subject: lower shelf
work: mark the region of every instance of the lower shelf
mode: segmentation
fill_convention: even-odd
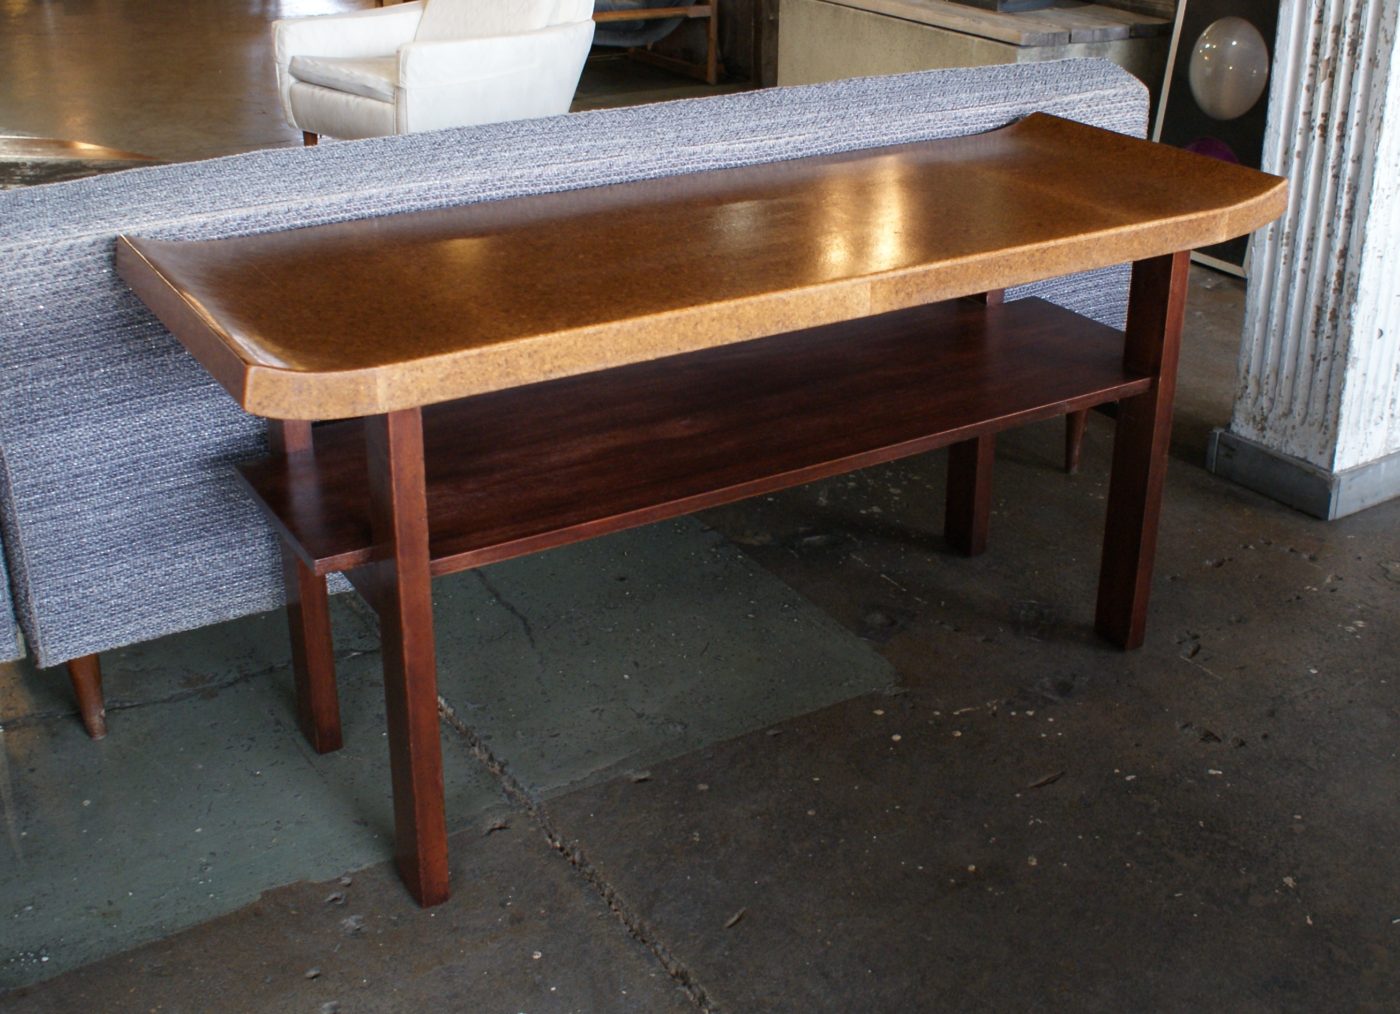
[[[465,569],[632,527],[914,454],[990,432],[1143,393],[1151,380],[1124,371],[1122,334],[1041,300],[1029,299],[989,307],[969,299],[943,303],[470,398],[424,409],[430,548],[434,575]],[[372,547],[365,498],[367,480],[362,423],[350,421],[316,427],[313,453],[263,459],[239,467],[245,482],[304,559],[320,575],[369,563]]]

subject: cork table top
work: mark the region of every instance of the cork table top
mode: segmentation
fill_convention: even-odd
[[[1277,177],[1039,113],[1001,129],[978,135],[222,240],[171,242],[121,237],[117,253],[118,272],[246,411],[273,418],[316,419],[377,414],[777,334],[1196,247],[1250,232],[1283,212],[1287,184]]]

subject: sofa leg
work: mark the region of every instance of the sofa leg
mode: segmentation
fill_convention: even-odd
[[[1067,474],[1074,475],[1079,471],[1081,449],[1088,416],[1088,410],[1082,410],[1066,414],[1065,451],[1065,460],[1064,467]]]
[[[66,664],[84,726],[90,737],[95,740],[103,739],[107,733],[99,656],[95,653],[71,660]]]
[[[311,132],[303,131],[303,142],[304,146],[314,146],[318,144],[319,136],[318,134]]]

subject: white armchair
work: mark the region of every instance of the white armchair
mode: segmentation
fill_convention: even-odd
[[[392,6],[351,13],[274,21],[272,28],[279,89],[285,117],[313,145],[319,135],[350,139],[555,115],[568,111],[593,37],[592,0],[416,0]]]

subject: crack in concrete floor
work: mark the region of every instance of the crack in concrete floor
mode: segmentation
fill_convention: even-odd
[[[439,695],[438,701],[440,717],[450,729],[460,736],[470,752],[497,781],[504,796],[526,814],[554,852],[563,858],[598,896],[631,937],[656,959],[668,977],[677,984],[697,1009],[708,1014],[719,1014],[707,992],[689,969],[589,861],[580,849],[570,846],[554,827],[534,796],[508,769],[508,765],[497,757],[474,730],[461,719],[451,704]]]
[[[226,679],[183,688],[158,697],[139,699],[108,698],[103,702],[107,713],[180,703],[206,694],[216,694],[254,680],[287,671],[286,664],[273,664],[250,672],[238,673]],[[0,720],[0,733],[7,729],[18,729],[60,720],[71,720],[79,714],[76,708],[33,711]],[[336,654],[335,659],[338,665],[353,659],[367,655],[378,655],[377,651],[351,649]]]

